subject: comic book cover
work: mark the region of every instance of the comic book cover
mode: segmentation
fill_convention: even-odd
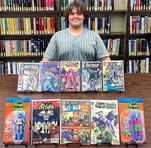
[[[38,88],[39,84],[39,63],[21,63],[19,69],[18,79],[17,90],[19,92],[27,92],[25,91],[35,92],[39,91],[39,86]]]
[[[19,144],[23,145],[23,144],[27,145],[29,141],[29,130],[30,122],[29,124],[30,118],[30,98],[6,98],[5,113],[4,128],[3,143],[6,145]]]
[[[141,98],[119,98],[118,101],[119,105],[119,109],[120,123],[121,142],[125,144],[141,144],[146,143],[146,134],[145,129],[144,114],[143,99]]]
[[[103,64],[103,91],[123,91],[125,90],[124,79],[124,70],[123,61],[121,60],[112,60],[110,61],[103,61],[102,66]]]
[[[107,144],[118,145],[120,144],[119,133],[119,127],[118,110],[118,101],[116,100],[91,100],[91,144]]]
[[[101,62],[95,61],[82,61],[82,91],[102,91],[102,69]]]
[[[64,100],[66,99],[62,100],[61,111],[61,132],[60,136],[61,140],[61,144],[74,143],[78,143],[84,145],[89,145],[90,143],[90,101],[86,100],[75,100],[69,101],[71,100]]]
[[[31,143],[32,145],[37,144],[46,144],[55,143],[55,144],[60,142],[60,99],[45,99],[41,100],[32,100],[32,110],[31,115],[32,119],[31,120],[32,124],[31,129]]]
[[[61,72],[61,84],[60,82],[61,87],[61,91],[80,91],[80,64],[81,66],[80,61],[61,61],[60,65],[61,69],[60,74]]]
[[[54,92],[60,92],[60,62],[56,61],[52,61],[48,62],[40,62],[39,80],[39,90],[43,92],[43,91]]]

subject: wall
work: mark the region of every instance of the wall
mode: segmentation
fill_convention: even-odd
[[[151,84],[151,74],[125,74],[125,87],[126,91],[124,92],[113,92],[93,93],[43,93],[18,93],[16,92],[17,84],[17,75],[0,75],[0,148],[4,148],[3,141],[2,143],[3,137],[3,127],[4,123],[5,105],[5,99],[8,97],[29,97],[32,99],[46,99],[53,98],[72,99],[70,98],[79,99],[81,98],[86,99],[117,99],[120,97],[142,97],[144,100],[145,119],[146,129],[147,140],[147,144],[143,145],[139,145],[139,147],[147,148],[151,148],[151,113]],[[54,146],[39,146],[39,145],[36,147],[41,148],[45,148],[56,147]],[[127,146],[123,146],[119,145],[121,146],[111,146],[113,148],[124,148]],[[109,146],[105,145],[103,146],[98,146],[99,147],[108,148]],[[92,148],[97,146],[89,146],[82,146],[83,148],[86,147],[90,147]],[[36,146],[30,146],[30,144],[29,143],[28,148],[33,148]],[[17,147],[17,148],[22,148],[25,146],[18,146]],[[68,147],[66,146],[56,146],[59,147]],[[10,146],[9,147],[9,148],[16,147]],[[131,147],[136,147],[134,146],[128,146]],[[67,146],[70,147],[74,147],[72,146]]]

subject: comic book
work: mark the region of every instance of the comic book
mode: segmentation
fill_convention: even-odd
[[[118,101],[116,100],[91,100],[91,144],[107,144],[118,145],[120,144],[119,133],[119,127],[118,110]]]
[[[113,60],[109,61],[103,61],[102,66],[103,64],[103,91],[123,91],[125,90],[124,79],[124,64],[122,60]]]
[[[30,118],[30,98],[6,98],[5,113],[4,128],[3,143],[6,145],[19,144],[23,145],[23,144],[27,145],[29,141],[29,130],[30,122],[29,124]]]
[[[146,143],[146,134],[145,129],[144,114],[143,99],[141,98],[120,98],[118,99],[119,107],[120,125],[121,138],[121,142],[125,144],[141,144]]]
[[[44,99],[40,100],[32,100],[32,105],[31,120],[32,124],[31,129],[31,143],[32,145],[36,144],[48,144],[55,143],[55,144],[60,142],[60,99]]]
[[[64,100],[66,99],[62,100],[61,111],[61,132],[60,136],[61,140],[61,144],[74,143],[78,143],[82,145],[89,145],[90,143],[90,101],[86,100]]]
[[[101,62],[95,61],[82,61],[82,91],[102,91],[102,67]]]
[[[60,77],[61,81],[60,86],[61,84],[61,91],[67,91],[65,92],[72,91],[70,92],[75,91],[80,91],[80,75],[81,77],[80,72],[80,61],[61,61],[60,66],[61,71],[60,69],[61,76]]]
[[[39,86],[38,88],[39,84],[39,63],[20,63],[19,68],[18,80],[17,89],[18,92],[27,92],[25,91],[35,92],[39,91]]]
[[[54,92],[60,92],[60,62],[56,61],[52,61],[48,62],[40,62],[39,80],[39,90],[43,92],[43,91]]]

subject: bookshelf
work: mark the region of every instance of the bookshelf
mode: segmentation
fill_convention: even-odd
[[[128,46],[126,53],[126,58],[127,56],[126,62],[127,60],[127,71],[125,72],[136,73],[141,73],[150,72],[150,67],[149,69],[150,61],[150,53],[148,49],[146,52],[147,47],[149,49],[149,45],[146,39],[145,34],[147,34],[151,32],[150,26],[151,20],[151,0],[141,1],[136,2],[136,4],[130,0],[129,0],[128,7],[128,21],[127,19],[128,27],[128,32],[127,36]],[[132,47],[134,52],[133,54],[129,53],[132,51]],[[145,67],[144,69],[142,66],[143,64]],[[130,69],[132,69],[132,72],[130,72]],[[139,51],[141,50],[142,52]]]
[[[43,44],[42,49],[41,48],[39,49],[43,51],[39,54],[34,54],[28,55],[30,54],[16,55],[3,55],[2,52],[2,43],[0,43],[0,61],[19,62],[23,61],[34,62],[38,62],[40,61],[49,41],[53,35],[53,32],[47,33],[25,33],[21,34],[17,33],[2,33],[2,18],[43,18],[54,17],[55,19],[55,32],[61,30],[61,18],[63,15],[62,4],[63,6],[63,0],[54,0],[54,10],[48,7],[49,5],[39,4],[35,2],[35,4],[24,4],[25,8],[20,6],[20,7],[15,9],[15,6],[11,5],[6,6],[6,8],[4,8],[1,2],[0,9],[0,21],[1,26],[0,41],[13,40],[29,40],[33,39],[36,40],[40,39],[41,40],[45,40]],[[148,10],[133,10],[131,7],[131,0],[113,0],[113,5],[111,10],[90,10],[88,6],[88,10],[89,16],[91,18],[101,18],[106,16],[110,16],[110,32],[108,33],[102,33],[98,32],[103,40],[107,40],[107,42],[109,38],[111,42],[113,40],[116,38],[120,39],[119,51],[117,55],[112,54],[110,55],[111,59],[116,60],[124,60],[124,65],[125,65],[124,69],[125,73],[130,71],[127,70],[129,66],[128,63],[130,59],[143,59],[147,57],[149,57],[149,55],[129,56],[129,39],[144,38],[144,33],[130,34],[130,16],[133,15],[146,15],[151,16],[150,9],[148,6]],[[108,50],[113,50],[112,46],[108,48]],[[41,8],[37,6],[41,5]],[[3,0],[6,1],[8,0]],[[12,22],[11,25],[12,27]],[[113,41],[112,44],[113,46]]]

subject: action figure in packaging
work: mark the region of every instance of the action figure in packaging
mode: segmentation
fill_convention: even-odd
[[[119,98],[118,100],[119,104],[120,122],[121,139],[122,143],[127,144],[144,144],[146,141],[146,136],[145,127],[144,116],[143,99],[141,98]]]
[[[29,127],[30,109],[30,98],[23,98],[25,99],[19,98],[8,98],[6,99],[5,116],[4,131],[3,142],[5,145],[14,144],[26,144],[28,143],[29,133]]]

